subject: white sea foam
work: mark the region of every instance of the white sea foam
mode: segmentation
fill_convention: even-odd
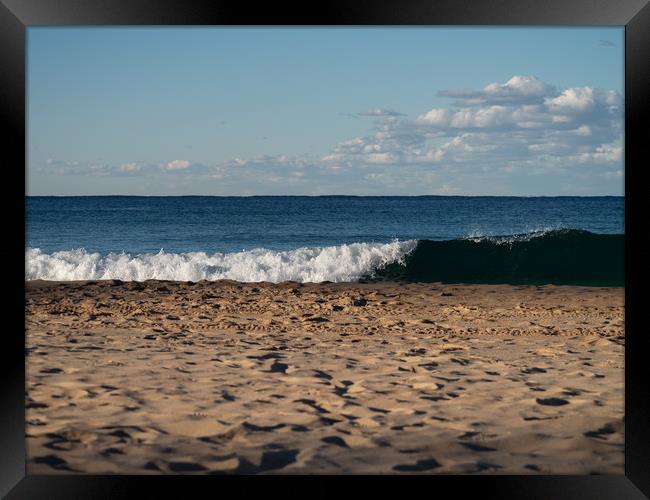
[[[496,235],[488,234],[478,231],[473,231],[467,235],[464,239],[478,243],[486,241],[499,245],[510,245],[516,242],[526,242],[538,237],[545,236],[552,233],[560,232],[567,229],[557,226],[549,226],[542,228],[537,228],[517,234],[503,235]]]
[[[26,248],[25,280],[39,279],[60,281],[117,279],[125,281],[164,280],[191,281],[229,279],[245,282],[269,281],[274,282],[290,281],[307,282],[353,282],[392,262],[403,262],[404,257],[416,247],[418,241],[410,240],[387,243],[356,243],[337,246],[301,248],[288,251],[277,251],[261,249],[231,253],[206,254],[202,252],[176,253],[141,254],[137,255],[111,253],[104,256],[98,253],[90,253],[83,249],[45,253],[38,248]]]

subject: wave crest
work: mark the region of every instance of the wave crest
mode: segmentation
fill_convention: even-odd
[[[440,241],[424,240],[394,241],[390,243],[360,243],[323,247],[307,247],[284,251],[261,249],[231,253],[208,254],[201,252],[144,254],[136,255],[111,253],[105,256],[82,249],[45,253],[36,247],[26,249],[26,281],[37,279],[59,281],[116,279],[127,281],[161,280],[190,281],[229,279],[244,282],[281,281],[314,282],[397,281],[416,282],[542,284],[563,284],[595,286],[624,286],[624,234],[597,234],[582,230],[560,229],[505,236],[471,236],[461,239]]]
[[[203,252],[179,253],[140,254],[136,255],[112,253],[104,256],[81,249],[46,253],[37,248],[26,248],[25,280],[46,280],[61,281],[117,279],[125,281],[163,280],[190,281],[229,279],[244,282],[268,281],[273,282],[291,281],[306,282],[347,282],[356,281],[391,263],[403,263],[406,255],[415,249],[417,240],[397,241],[387,243],[357,243],[324,247],[307,247],[286,251],[277,251],[261,249],[231,253],[208,254]]]
[[[402,263],[391,263],[377,270],[368,279],[415,282],[542,284],[553,284],[599,286],[624,286],[624,234],[597,234],[582,230],[561,229],[506,236],[484,236],[442,241],[421,240],[414,251],[408,254]]]

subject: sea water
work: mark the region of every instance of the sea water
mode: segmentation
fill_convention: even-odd
[[[353,197],[349,196],[169,197],[102,196],[98,197],[27,197],[25,279],[59,280],[117,279],[140,281],[150,279],[190,281],[228,279],[250,282],[260,281],[339,282],[378,279],[483,283],[545,283],[602,285],[623,285],[624,197]]]

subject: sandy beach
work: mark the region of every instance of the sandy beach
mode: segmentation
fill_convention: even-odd
[[[623,474],[624,461],[624,289],[589,287],[367,283],[323,284],[210,282],[32,282],[26,282],[27,466],[29,474],[76,473],[105,474],[223,473],[312,474],[477,473],[490,474]]]

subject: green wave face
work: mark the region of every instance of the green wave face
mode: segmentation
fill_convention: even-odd
[[[372,276],[365,277],[369,281],[381,281],[385,280],[415,282],[470,283],[499,284],[542,284],[600,286],[624,286],[624,234],[597,234],[581,230],[565,229],[517,236],[464,239],[441,241],[420,240],[416,247],[404,260],[403,264],[395,262],[377,270]]]

